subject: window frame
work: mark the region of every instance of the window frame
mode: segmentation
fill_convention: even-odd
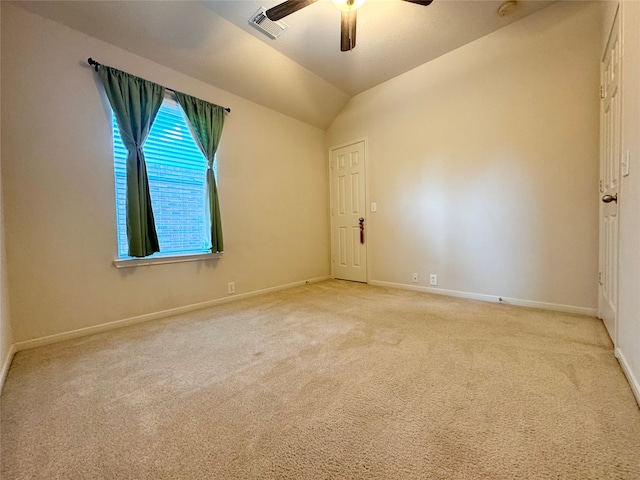
[[[116,252],[116,256],[113,261],[114,266],[119,269],[133,267],[188,262],[216,259],[221,258],[224,252],[212,252],[204,250],[200,251],[182,252],[173,252],[167,253],[157,252],[152,255],[145,257],[140,257],[120,256],[120,240],[119,225],[118,202],[117,198],[114,198],[115,202]],[[112,125],[112,158],[114,162],[114,188],[117,184],[115,169],[116,156],[115,158],[114,130]],[[176,98],[173,92],[166,90],[163,100],[163,105],[166,99],[176,102]],[[214,164],[214,173],[217,178],[217,160]],[[189,129],[189,135],[191,131],[186,117],[183,117]],[[203,195],[203,202],[205,201]]]
[[[167,254],[163,256],[151,256],[142,258],[130,257],[117,258],[113,260],[114,266],[119,269],[124,268],[165,264],[188,262],[215,259],[222,258],[224,252],[218,252],[216,253],[177,254]]]

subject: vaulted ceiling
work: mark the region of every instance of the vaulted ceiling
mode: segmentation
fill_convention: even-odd
[[[40,1],[15,2],[21,7],[260,104],[323,129],[327,128],[350,97],[403,73],[545,7],[554,1],[522,0],[509,16],[500,17],[496,12],[503,1],[483,0],[460,1],[436,0],[426,7],[398,0],[368,0],[358,11],[357,45],[353,51],[340,52],[340,13],[329,0],[321,0],[283,19],[289,27],[278,39],[272,40],[248,24],[249,18],[262,6],[268,8],[278,4],[278,0],[201,0],[191,1]]]

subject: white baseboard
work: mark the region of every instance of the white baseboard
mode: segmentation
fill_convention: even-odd
[[[637,402],[640,408],[640,381],[634,374],[629,363],[623,353],[619,348],[615,348],[615,355],[619,362],[635,396]]]
[[[3,359],[2,368],[0,372],[0,394],[1,394],[7,374],[11,364],[13,358],[17,350],[16,350],[14,345],[11,345],[5,359]]]
[[[16,343],[12,345],[12,350],[15,352],[68,340],[136,324],[202,309],[218,305],[291,288],[322,281],[330,279],[330,276],[323,276],[273,287],[267,288],[245,293],[232,295],[217,299],[199,303],[138,316],[65,332]]]
[[[548,310],[553,311],[591,316],[596,316],[597,308],[592,308],[559,304],[541,302],[489,295],[472,293],[429,287],[380,281],[374,280],[367,282],[372,285],[409,290],[456,297],[482,301]]]

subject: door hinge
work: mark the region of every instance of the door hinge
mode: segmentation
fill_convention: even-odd
[[[334,214],[334,208],[331,208],[330,211],[331,216],[335,215]]]
[[[598,275],[598,279],[599,285],[603,285],[602,278],[602,272],[599,272]]]
[[[601,85],[600,84],[599,90],[599,94],[601,99],[604,99],[606,97],[606,93],[603,86]]]
[[[332,159],[330,162],[330,168],[333,169],[334,167],[334,162]]]
[[[599,180],[599,190],[602,194],[603,190],[603,180]]]

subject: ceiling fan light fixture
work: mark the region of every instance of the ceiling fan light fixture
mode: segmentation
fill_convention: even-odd
[[[339,9],[343,11],[352,11],[357,9],[362,6],[365,2],[365,0],[332,0],[332,3]]]
[[[508,0],[501,4],[497,11],[498,16],[504,17],[510,15],[519,5],[517,0]]]

